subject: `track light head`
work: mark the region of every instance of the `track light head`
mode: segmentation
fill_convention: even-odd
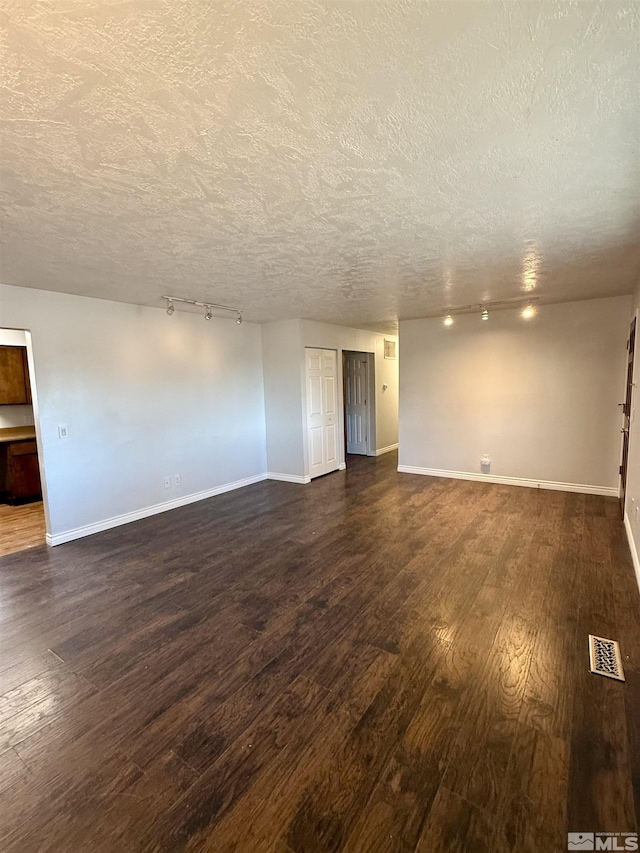
[[[486,322],[489,318],[489,312],[487,308],[482,308],[481,319]]]
[[[521,315],[524,319],[531,319],[535,314],[535,308],[532,302],[529,302],[526,307],[522,310]]]
[[[452,325],[454,321],[452,316],[449,312],[444,319],[444,325],[448,327]]]
[[[206,320],[211,320],[213,316],[212,310],[221,311],[228,311],[236,314],[237,318],[236,322],[240,325],[243,321],[242,312],[242,308],[235,307],[214,303],[209,303],[177,296],[163,295],[162,298],[166,300],[167,305],[166,312],[169,316],[175,312],[175,307],[174,303],[186,304],[195,308],[202,308],[206,312],[204,316]]]

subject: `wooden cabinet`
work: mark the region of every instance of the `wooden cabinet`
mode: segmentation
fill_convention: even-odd
[[[32,500],[41,499],[41,487],[36,442],[31,440],[6,442],[0,446],[0,472],[2,480],[2,490],[6,501],[11,504]]]
[[[7,461],[8,465],[8,483],[9,501],[16,502],[28,499],[40,498],[41,489],[36,445],[35,441],[13,442],[8,445]]]
[[[31,397],[29,377],[25,347],[1,345],[0,350],[0,405],[20,405],[31,404]]]

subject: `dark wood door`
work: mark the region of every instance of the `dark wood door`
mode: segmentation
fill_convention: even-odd
[[[622,404],[624,418],[622,430],[623,441],[622,442],[622,460],[620,468],[620,499],[622,515],[624,519],[629,445],[629,428],[630,424],[633,382],[633,369],[635,345],[636,323],[635,317],[631,324],[628,345],[627,378],[625,402]]]
[[[2,345],[0,349],[0,405],[16,405],[27,404],[29,400],[27,389],[27,384],[24,355],[25,347]]]

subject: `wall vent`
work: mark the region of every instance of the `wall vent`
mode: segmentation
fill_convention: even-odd
[[[619,645],[616,641],[592,635],[589,636],[590,671],[594,673],[625,682]]]
[[[389,339],[384,339],[384,359],[396,359],[396,341]]]

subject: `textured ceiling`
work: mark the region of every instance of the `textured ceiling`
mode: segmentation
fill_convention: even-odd
[[[517,297],[530,289],[545,302],[631,292],[639,271],[639,4],[635,2],[376,2],[263,2],[192,0],[97,2],[86,0],[5,0],[4,84],[2,90],[2,282],[157,306],[164,293],[242,306],[249,321],[304,317],[358,326],[381,327],[464,303]]]

